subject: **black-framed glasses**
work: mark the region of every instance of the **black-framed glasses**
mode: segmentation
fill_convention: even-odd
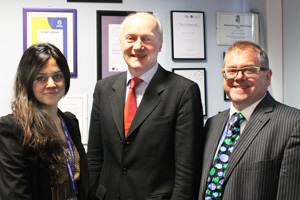
[[[266,71],[270,69],[261,67],[254,66],[250,66],[252,67],[236,68],[225,68],[221,69],[221,72],[224,78],[227,79],[235,79],[240,71],[242,71],[243,76],[247,78],[254,78],[258,75],[260,71]]]

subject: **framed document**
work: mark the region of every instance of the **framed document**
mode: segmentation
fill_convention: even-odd
[[[222,45],[232,45],[235,41],[244,40],[248,40],[254,42],[258,44],[259,42],[259,18],[258,14],[232,13],[217,12],[217,44]]]
[[[205,46],[204,12],[190,11],[171,11],[171,22],[172,44],[172,60],[201,60],[206,59]]]
[[[77,13],[76,9],[45,9],[27,8],[23,8],[23,48],[24,52],[28,47],[39,42],[48,42],[56,46],[64,55],[68,62],[70,69],[71,77],[77,77]]]
[[[117,73],[122,72],[127,70],[127,65],[124,60],[120,48],[120,42],[119,37],[120,27],[125,17],[129,14],[134,12],[128,11],[97,11],[97,80],[104,78]]]
[[[230,101],[230,99],[226,93],[227,92],[223,91],[224,101]]]
[[[96,2],[111,3],[122,3],[122,0],[67,0],[67,2]]]
[[[68,111],[73,113],[76,117],[78,120],[81,133],[82,142],[83,144],[87,144],[88,140],[88,126],[87,107],[87,95],[85,94],[67,94],[66,96],[59,101],[59,103],[58,107],[64,112]]]
[[[223,93],[224,101],[230,101],[230,99],[224,90],[223,89]],[[224,60],[226,52],[223,52],[223,63],[224,61]],[[223,77],[223,74],[222,75]]]
[[[201,98],[203,110],[203,115],[205,116],[207,115],[206,108],[206,72],[205,68],[174,68],[173,67],[172,72],[180,75],[193,81],[197,83],[200,89],[201,94]]]

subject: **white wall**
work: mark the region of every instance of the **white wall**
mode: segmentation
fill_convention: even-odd
[[[69,93],[78,94],[88,94],[88,115],[89,117],[92,104],[92,94],[96,81],[97,63],[96,40],[96,10],[151,11],[158,14],[163,23],[164,29],[164,38],[163,49],[159,56],[159,63],[168,70],[175,68],[206,68],[207,72],[207,108],[208,116],[212,116],[218,112],[228,108],[231,103],[223,101],[222,77],[220,71],[222,67],[222,54],[229,46],[218,46],[216,43],[216,12],[248,12],[252,8],[260,12],[264,25],[265,13],[265,1],[257,0],[174,0],[123,0],[123,3],[67,3],[66,0],[13,0],[9,1],[1,1],[0,24],[1,29],[0,36],[0,60],[1,58],[0,73],[1,96],[0,101],[0,116],[11,112],[10,103],[12,97],[13,83],[17,66],[23,52],[23,23],[22,8],[68,8],[77,9],[78,43],[78,77],[71,80],[71,87]],[[204,11],[205,15],[206,53],[207,59],[203,61],[172,61],[171,50],[170,15],[170,10]]]
[[[283,73],[282,75],[283,69],[283,51],[282,18],[282,0],[266,0],[266,20],[268,24],[266,28],[267,36],[267,47],[266,49],[268,53],[269,59],[269,64],[271,69],[273,73],[271,81],[271,85],[269,88],[269,90],[273,96],[277,101],[283,102]]]
[[[299,88],[300,84],[300,12],[299,14],[300,6],[300,0],[291,0],[289,1],[283,1],[283,36],[284,68],[283,74],[284,80],[284,102],[287,104],[300,109],[300,92]]]

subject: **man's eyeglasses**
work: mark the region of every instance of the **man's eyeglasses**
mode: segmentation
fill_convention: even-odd
[[[249,67],[239,68],[225,68],[221,69],[221,72],[222,74],[225,79],[235,79],[240,71],[242,71],[243,76],[247,78],[254,78],[258,75],[260,71],[266,71],[270,69],[266,68],[253,66]]]

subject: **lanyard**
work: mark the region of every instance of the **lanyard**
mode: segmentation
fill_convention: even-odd
[[[66,126],[63,120],[61,118],[61,122],[63,130],[67,143],[68,147],[71,157],[71,163],[70,161],[67,154],[64,149],[65,148],[62,148],[66,161],[67,165],[68,177],[69,175],[70,183],[73,195],[73,198],[76,199],[75,192],[75,179],[74,175],[75,163],[75,158],[74,151],[69,134]]]

